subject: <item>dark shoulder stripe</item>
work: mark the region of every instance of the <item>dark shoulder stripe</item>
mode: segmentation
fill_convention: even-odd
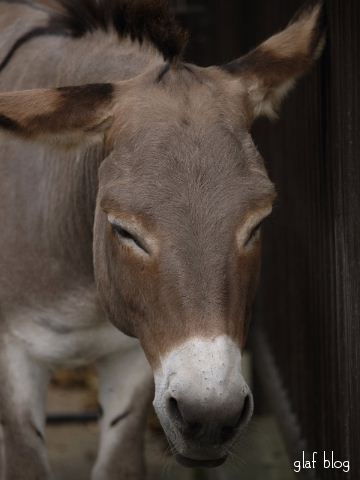
[[[17,51],[22,46],[27,42],[35,38],[48,35],[65,35],[64,30],[59,28],[55,29],[51,27],[35,27],[17,39],[5,57],[0,64],[0,72],[7,66]]]
[[[178,25],[173,16],[166,0],[57,0],[58,5],[62,7],[62,13],[54,12],[49,15],[48,25],[43,27],[36,27],[27,32],[16,41],[0,64],[0,72],[7,66],[19,48],[29,41],[35,38],[48,35],[61,36],[70,36],[74,38],[79,38],[98,29],[107,32],[113,27],[120,37],[128,37],[141,43],[146,40],[153,44],[157,50],[161,53],[166,61],[172,61],[181,56],[186,45],[188,37],[187,32]]]

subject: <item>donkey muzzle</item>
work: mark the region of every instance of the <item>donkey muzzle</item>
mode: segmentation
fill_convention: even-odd
[[[224,335],[211,339],[193,338],[172,351],[166,357],[161,359],[161,366],[155,373],[155,395],[154,406],[169,441],[178,455],[177,460],[185,466],[218,466],[226,459],[229,448],[235,441],[239,433],[250,420],[253,409],[253,400],[252,395],[241,373],[241,354],[239,348],[230,337]]]

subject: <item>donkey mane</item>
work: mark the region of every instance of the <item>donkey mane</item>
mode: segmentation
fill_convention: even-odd
[[[173,60],[181,55],[186,45],[187,34],[176,22],[174,17],[170,10],[167,0],[76,0],[56,0],[63,9],[63,13],[54,14],[50,21],[55,30],[62,27],[74,37],[79,37],[100,29],[106,32],[111,28],[115,29],[121,38],[128,37],[141,43],[145,40],[149,41],[163,56],[165,60]]]
[[[26,43],[36,37],[50,35],[80,38],[89,33],[101,30],[105,33],[115,29],[120,38],[129,38],[133,41],[137,41],[141,44],[146,40],[156,48],[166,61],[173,62],[182,55],[187,43],[188,34],[176,21],[170,9],[168,0],[54,0],[58,7],[50,13],[48,25],[34,28],[18,38],[0,64],[0,72],[6,67],[19,48]],[[16,3],[22,3],[39,9],[39,4],[30,0],[0,0],[1,2]],[[50,7],[45,9],[50,12]]]

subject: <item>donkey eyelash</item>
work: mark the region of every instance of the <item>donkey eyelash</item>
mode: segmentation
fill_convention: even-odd
[[[245,247],[249,245],[252,240],[253,240],[256,235],[260,230],[262,226],[265,219],[264,219],[258,223],[251,231],[244,245]]]
[[[131,241],[139,248],[145,252],[145,253],[150,254],[148,250],[144,245],[135,235],[131,233],[123,227],[118,224],[112,223],[112,228],[115,234],[119,237],[120,237],[120,240]]]

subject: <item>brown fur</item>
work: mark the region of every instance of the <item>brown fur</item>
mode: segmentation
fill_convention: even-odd
[[[236,258],[237,247],[231,242],[236,229],[240,228],[247,215],[257,210],[258,204],[272,204],[273,188],[266,178],[252,171],[258,161],[257,157],[249,157],[243,152],[243,161],[231,156],[232,149],[236,149],[232,130],[239,122],[238,114],[232,111],[233,100],[226,97],[221,87],[223,79],[221,72],[195,69],[195,73],[184,68],[177,67],[168,71],[160,84],[154,84],[151,78],[143,78],[117,107],[113,124],[108,135],[112,138],[114,153],[102,164],[95,231],[95,263],[99,289],[110,317],[126,332],[140,337],[150,360],[155,368],[160,355],[180,344],[190,335],[215,336],[225,330],[240,344],[245,343],[242,328],[232,330],[231,323],[237,314],[239,320],[235,323],[241,326],[244,316],[243,306],[248,295],[242,296],[241,305],[229,318],[227,314],[228,305],[234,300],[235,292],[249,291],[240,287],[225,253],[229,249]],[[121,245],[114,236],[103,212],[114,214],[124,221],[129,219],[129,211],[141,226],[147,237],[155,237],[158,243],[158,254],[153,254],[148,260],[142,259]],[[250,266],[240,274],[245,279],[253,276]],[[127,176],[118,171],[118,158],[122,158],[122,164]],[[227,168],[221,171],[219,163],[226,156]],[[120,133],[122,140],[120,144],[112,137]],[[143,138],[151,138],[151,142],[140,143]],[[144,87],[145,83],[151,88],[149,95]],[[226,272],[228,286],[222,279]],[[229,125],[221,120],[227,116]],[[150,124],[155,129],[147,132]],[[188,117],[189,125],[182,121]],[[133,107],[127,110],[128,101]],[[258,254],[252,261],[258,262]],[[136,157],[127,152],[136,152]],[[228,195],[232,190],[234,197]],[[155,178],[152,172],[158,172]]]

